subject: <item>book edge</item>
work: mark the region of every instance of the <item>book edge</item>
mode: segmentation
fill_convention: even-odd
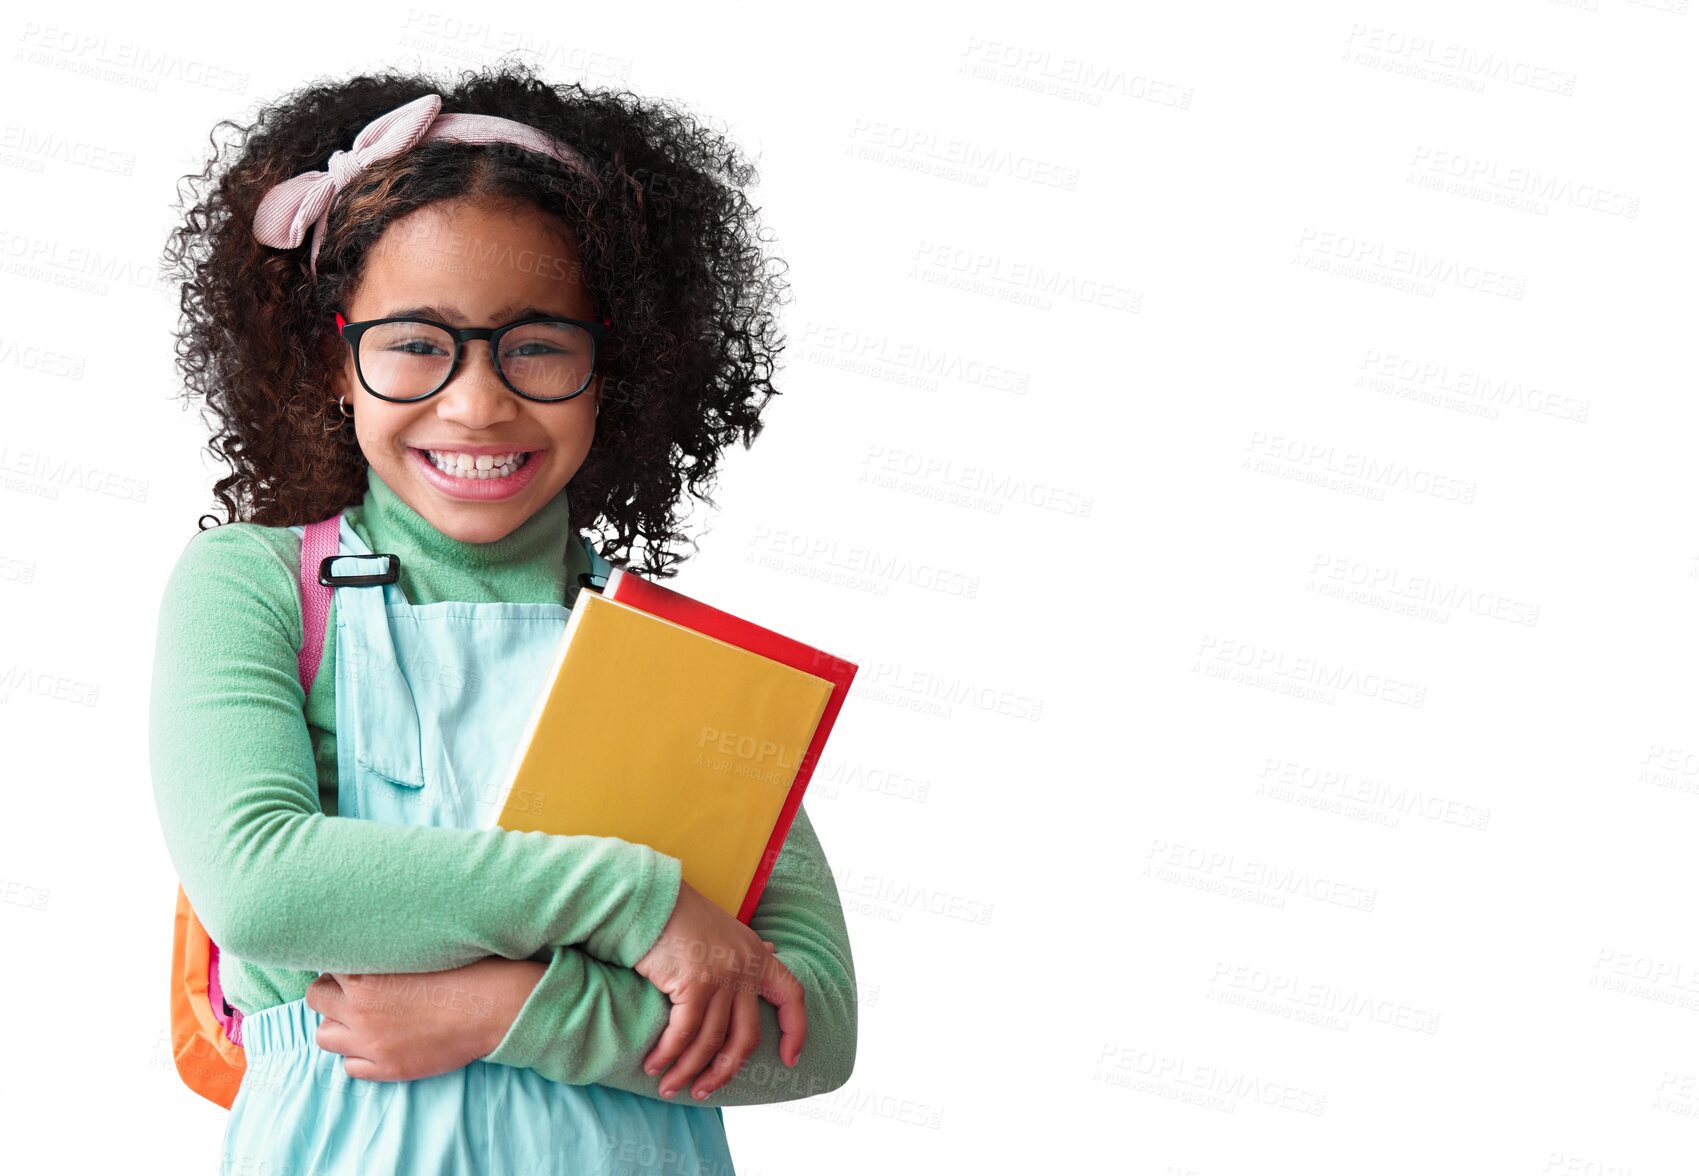
[[[549,668],[545,673],[530,715],[511,759],[502,790],[500,803],[495,809],[495,827],[500,827],[512,797],[512,791],[541,719],[554,690],[572,639],[578,628],[580,619],[598,598],[591,594],[591,598],[579,600],[571,611]]]

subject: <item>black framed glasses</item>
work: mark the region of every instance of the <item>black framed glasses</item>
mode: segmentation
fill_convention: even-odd
[[[599,349],[611,327],[611,319],[594,322],[538,315],[494,328],[456,328],[429,319],[406,317],[347,322],[339,311],[336,315],[337,333],[353,347],[357,374],[369,394],[390,402],[414,402],[429,398],[444,387],[458,370],[466,341],[487,340],[492,366],[507,387],[520,397],[541,403],[569,400],[586,390],[596,373]]]

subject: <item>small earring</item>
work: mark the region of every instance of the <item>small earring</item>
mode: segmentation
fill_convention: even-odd
[[[353,417],[353,413],[347,408],[345,398],[339,395],[338,401],[341,419],[334,422],[327,421],[323,427],[323,432],[328,435],[341,433],[348,422]]]

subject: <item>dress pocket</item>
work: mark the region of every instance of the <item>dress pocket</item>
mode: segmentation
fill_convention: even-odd
[[[404,766],[377,754],[363,754],[356,754],[356,762],[360,769],[369,776],[374,776],[392,785],[409,790],[423,790],[425,782],[416,760]]]

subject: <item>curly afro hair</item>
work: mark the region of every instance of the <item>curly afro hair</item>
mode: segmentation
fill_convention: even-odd
[[[202,399],[214,457],[233,471],[213,486],[231,521],[281,526],[316,520],[362,499],[368,466],[331,390],[346,347],[325,325],[357,287],[365,258],[390,222],[430,202],[470,195],[504,205],[523,200],[558,218],[576,234],[586,289],[615,326],[601,353],[603,396],[594,444],[567,489],[575,527],[610,532],[598,545],[606,558],[654,578],[675,575],[685,492],[708,504],[720,453],[736,437],[748,448],[761,429],[760,412],[777,392],[770,381],[782,343],[773,311],[783,301],[783,263],[766,256],[755,210],[742,191],[757,175],[732,144],[679,109],[629,93],[545,83],[524,64],[506,63],[460,74],[458,86],[395,70],[306,86],[261,109],[252,127],[221,120],[210,137],[214,151],[203,173],[183,177],[193,203],[165,249],[169,275],[180,281],[182,322],[175,345],[186,405]],[[269,249],[252,237],[252,216],[268,188],[305,170],[320,169],[371,120],[429,92],[442,95],[444,111],[498,115],[532,126],[573,146],[590,165],[591,176],[508,144],[427,143],[360,173],[330,208],[314,281],[307,268],[310,239],[294,249]],[[217,131],[228,126],[240,135],[221,147]],[[645,562],[629,563],[640,537]]]

